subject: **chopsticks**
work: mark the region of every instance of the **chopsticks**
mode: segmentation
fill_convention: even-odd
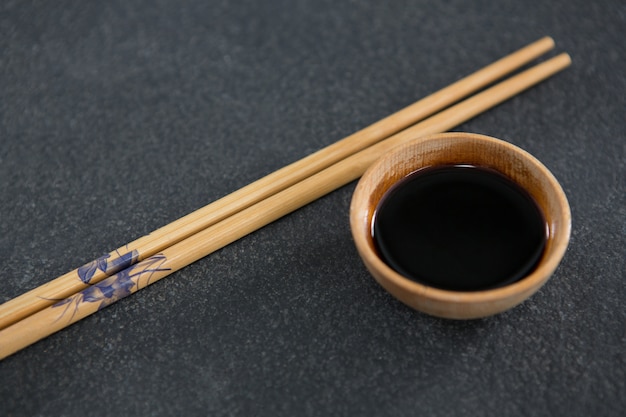
[[[155,231],[123,246],[100,258],[90,262],[43,285],[0,305],[0,330],[30,315],[96,283],[191,236],[196,233],[290,186],[351,155],[425,118],[492,83],[545,53],[554,47],[554,41],[549,37],[544,37],[472,74],[338,142],[285,167]]]
[[[16,323],[0,331],[0,359],[5,357],[81,319],[118,300],[127,296],[273,221],[358,178],[378,156],[405,140],[447,130],[494,106],[567,67],[570,63],[569,55],[562,54],[508,79],[405,130],[400,130],[453,103],[525,64],[553,47],[554,43],[550,38],[544,38],[456,83],[333,145],[260,180],[161,229],[156,232],[172,227],[186,230],[173,237],[167,232],[160,232],[159,238],[152,238],[156,231],[112,253],[109,257],[94,261],[14,300],[3,317],[12,316],[4,323]],[[45,303],[38,303],[36,307],[20,308],[20,302],[29,302],[32,297],[44,298]],[[230,208],[218,214],[197,214],[210,208],[221,209],[225,206]],[[247,201],[234,210],[231,202],[244,198]],[[396,131],[400,132],[376,144],[381,139]],[[106,278],[111,270],[118,272]],[[152,249],[146,250],[136,242]],[[281,183],[273,188],[274,183]]]

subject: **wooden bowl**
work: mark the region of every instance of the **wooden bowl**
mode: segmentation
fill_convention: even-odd
[[[351,230],[359,253],[369,271],[380,284],[395,297],[412,308],[434,316],[453,319],[473,319],[493,315],[514,307],[532,295],[549,279],[561,260],[568,245],[571,227],[571,215],[566,196],[558,182],[545,166],[527,152],[507,142],[482,135],[466,133],[444,133],[417,139],[398,147],[383,156],[369,168],[358,183],[352,199],[350,211]],[[454,165],[467,164],[486,167],[497,170],[529,192],[540,208],[546,221],[547,239],[544,252],[536,268],[528,275],[518,281],[500,288],[477,291],[453,291],[430,287],[404,277],[392,269],[378,256],[372,236],[372,220],[374,212],[381,198],[390,187],[413,171],[424,167],[450,164]]]

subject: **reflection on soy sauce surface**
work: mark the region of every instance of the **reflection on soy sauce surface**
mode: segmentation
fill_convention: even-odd
[[[447,165],[421,169],[407,176],[392,187],[382,198],[375,212],[372,231],[375,244],[381,258],[392,268],[402,275],[423,284],[448,290],[473,291],[495,288],[515,282],[532,271],[542,256],[546,240],[546,228],[544,219],[537,205],[524,189],[499,173],[486,168],[466,165]]]

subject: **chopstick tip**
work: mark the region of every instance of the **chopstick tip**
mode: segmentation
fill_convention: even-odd
[[[539,39],[539,43],[545,44],[545,46],[547,49],[551,49],[555,47],[555,40],[550,36],[544,36],[543,38]]]
[[[567,67],[571,65],[572,64],[572,60],[570,55],[568,53],[564,52],[554,57],[557,59],[562,63],[563,67]]]

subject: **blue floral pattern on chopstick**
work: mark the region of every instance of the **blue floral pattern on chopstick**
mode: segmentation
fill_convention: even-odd
[[[98,283],[94,284],[72,296],[62,300],[51,306],[54,308],[65,307],[58,319],[60,319],[70,313],[69,320],[70,322],[81,305],[87,303],[99,303],[97,310],[99,310],[131,294],[137,290],[150,284],[151,279],[155,273],[172,270],[171,269],[162,267],[167,260],[165,256],[160,253],[141,262],[122,270]],[[98,260],[91,262],[94,263],[98,262]]]
[[[100,270],[111,275],[129,267],[135,263],[139,257],[139,253],[136,249],[126,253],[120,254],[119,250],[116,250],[116,256],[112,256],[111,254],[107,254],[78,268],[77,272],[80,279],[84,284],[89,284],[97,270]]]

